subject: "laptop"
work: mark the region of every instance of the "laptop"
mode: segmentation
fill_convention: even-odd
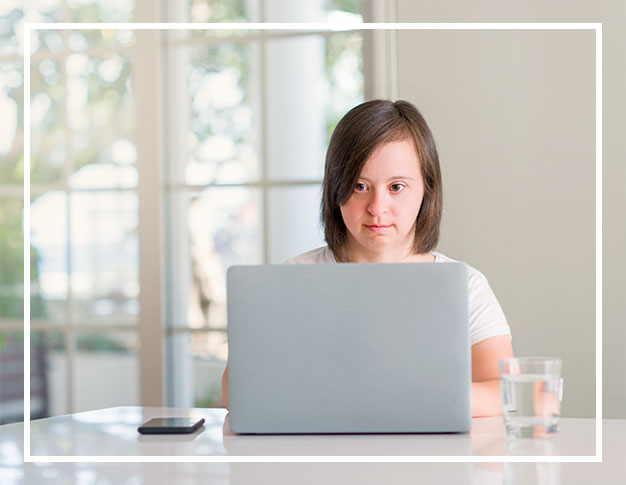
[[[467,267],[461,263],[381,264],[346,264],[231,266],[227,273],[228,332],[229,348],[229,395],[230,427],[234,433],[272,434],[277,433],[434,433],[468,432],[471,424],[470,394],[471,376],[468,312]]]

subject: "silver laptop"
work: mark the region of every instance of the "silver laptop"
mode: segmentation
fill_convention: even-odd
[[[335,264],[232,266],[227,273],[230,428],[237,433],[366,433],[469,432],[471,420],[470,399],[471,373],[468,314],[467,269],[463,263],[416,264]]]

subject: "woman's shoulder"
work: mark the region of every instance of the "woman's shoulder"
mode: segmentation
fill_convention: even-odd
[[[435,263],[456,262],[462,263],[467,265],[467,263],[451,258],[444,254],[436,251],[431,251],[431,252],[435,257]]]
[[[435,256],[435,263],[455,262],[464,264],[467,268],[468,281],[469,287],[470,297],[475,297],[478,295],[492,294],[492,290],[486,276],[482,272],[465,262],[451,258],[441,253],[436,252],[432,252]]]
[[[483,279],[487,280],[484,275],[480,271],[468,264],[462,261],[455,259],[449,257],[443,254],[438,252],[433,251],[431,252],[435,257],[435,263],[444,263],[451,262],[462,263],[467,267],[468,271],[468,276],[470,283],[477,282]]]
[[[487,279],[483,273],[466,263],[448,257],[440,253],[435,253],[435,262],[461,262],[467,267],[468,273],[469,309],[471,346],[484,339],[500,335],[511,335],[511,331],[503,311]]]
[[[294,257],[287,259],[283,264],[321,264],[336,263],[334,256],[328,246],[324,246],[306,252]]]

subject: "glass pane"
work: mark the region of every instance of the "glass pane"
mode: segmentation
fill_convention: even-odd
[[[22,49],[20,39],[22,35],[23,31],[24,12],[22,8],[23,0],[6,0],[0,3],[0,56],[17,55],[22,54]]]
[[[334,126],[345,112],[363,100],[362,41],[360,32],[334,34],[328,37],[314,36],[270,40],[267,44],[266,94],[267,98],[267,145],[269,178],[276,180],[320,180],[323,176],[323,171],[326,147]]]
[[[242,0],[189,0],[189,6],[190,20],[193,22],[246,22],[249,20],[250,8],[254,9],[253,2]]]
[[[61,22],[61,4],[56,0],[39,0],[36,2],[25,2],[22,0],[3,0],[0,4],[0,55],[22,55],[23,51],[23,37],[24,23],[25,19],[24,15],[26,10],[28,22]],[[44,31],[35,31],[31,41],[31,52],[49,50],[47,43],[46,35],[41,33]]]
[[[362,32],[335,34],[327,38],[325,49],[326,61],[325,59],[326,89],[328,100],[326,115],[326,137],[328,142],[338,122],[348,110],[364,101],[363,52],[363,39]]]
[[[35,42],[38,47],[37,54],[42,55],[58,54],[62,53],[65,48],[65,43],[63,37],[63,31],[57,30],[44,30],[38,29],[34,32],[37,36]]]
[[[31,277],[31,319],[58,322],[65,322],[67,318],[68,273],[67,248],[68,224],[67,193],[60,191],[51,191],[36,197],[31,203],[31,252],[32,256]]]
[[[329,15],[334,15],[338,19],[340,14],[349,14],[355,16],[354,20],[362,21],[361,14],[361,0],[325,0],[324,4],[325,8]],[[340,17],[343,19],[344,17]],[[349,17],[345,17],[347,19]]]
[[[73,363],[74,387],[73,411],[77,412],[116,406],[133,405],[139,405],[139,365],[138,352],[139,344],[136,332],[113,332],[107,333],[81,332],[76,334],[76,348],[75,359]]]
[[[169,197],[169,232],[170,236],[169,287],[170,300],[169,319],[171,326],[198,327],[209,325],[216,328],[226,328],[226,294],[225,281],[227,268],[234,264],[258,264],[262,262],[261,196],[259,189],[239,188],[211,188],[197,194],[181,192]]]
[[[169,405],[177,407],[223,407],[221,396],[221,379],[226,363],[228,350],[227,341],[227,335],[225,331],[210,331],[208,332],[177,332],[168,336],[168,340],[170,371]]]
[[[289,258],[324,245],[323,232],[321,228],[320,215],[321,186],[315,185],[311,186],[285,187],[270,189],[269,196],[268,225],[269,229],[270,263],[279,264]]]
[[[133,187],[137,185],[138,174],[134,164],[137,156],[133,138],[133,132],[135,117],[131,87],[131,62],[128,55],[116,53],[104,58],[93,58],[81,53],[69,55],[66,62],[67,76],[67,115],[68,127],[72,134],[71,145],[74,162],[74,173],[70,176],[69,183],[72,188],[105,187]]]
[[[185,5],[185,1],[173,0],[163,0],[166,4],[165,15],[169,22],[188,23],[234,23],[259,22],[259,0],[187,0],[189,4]],[[238,29],[206,28],[204,26],[193,29],[177,30],[172,29],[163,32],[165,37],[170,42],[180,42],[192,38],[196,40],[203,37],[212,40],[239,37],[258,34],[258,30],[248,29]]]
[[[265,22],[326,22],[326,14],[324,6],[326,0],[308,0],[305,2],[295,2],[288,0],[264,0]]]
[[[237,38],[241,39],[250,36],[258,36],[258,30],[250,29],[227,29],[208,28],[204,29],[197,29],[181,31],[169,31],[168,35],[171,40],[176,40],[181,41],[193,35],[195,42],[201,37],[205,38],[209,42],[213,43],[218,39],[227,42],[233,38]]]
[[[258,21],[254,15],[256,8],[257,0],[188,0],[189,22],[237,22]],[[174,3],[177,0],[165,0],[170,4]]]
[[[2,123],[0,123],[0,183],[4,184],[13,183],[22,183],[24,167],[23,162],[23,102],[24,98],[23,79],[23,63],[0,63],[0,113],[2,113]]]
[[[22,211],[23,203],[21,199],[8,199],[0,198],[0,256],[0,320],[19,320],[23,319],[24,277],[24,242],[22,234]],[[32,265],[31,268],[31,277],[36,283],[37,277]]]
[[[70,12],[70,22],[132,22],[133,18],[134,0],[66,0],[66,4]]]
[[[71,287],[73,320],[79,323],[105,323],[120,324],[135,323],[139,312],[138,247],[137,227],[138,221],[138,198],[135,192],[112,192],[105,191],[93,193],[72,193],[70,197]]]
[[[171,115],[189,121],[181,127],[172,127],[179,130],[178,137],[187,142],[181,144],[183,152],[175,156],[173,160],[184,160],[187,166],[171,164],[169,168],[171,179],[176,182],[183,181],[188,184],[233,183],[257,180],[260,172],[257,145],[258,121],[254,105],[257,79],[252,75],[253,59],[256,46],[247,44],[224,43],[215,46],[195,48],[190,51],[176,49],[174,55],[189,56],[187,61],[179,59],[173,62],[185,62],[180,67],[189,73],[186,81],[190,103],[188,115],[184,110]]]
[[[95,29],[93,30],[72,30],[67,32],[67,46],[70,51],[83,51],[94,46],[116,49],[127,48],[133,46],[135,42],[134,31],[131,29],[103,29],[99,30]]]
[[[31,408],[34,404],[39,417],[44,417],[64,414],[69,412],[67,400],[67,357],[64,336],[61,332],[47,332],[31,331]],[[31,409],[31,417],[35,411]]]
[[[40,183],[57,183],[63,181],[64,167],[67,157],[67,134],[66,127],[63,122],[64,116],[65,89],[62,82],[61,69],[57,61],[46,59],[36,64],[32,64],[31,73],[31,182],[35,184]]]
[[[0,424],[23,421],[24,385],[23,387],[24,371],[24,341],[23,332],[0,330]]]
[[[42,332],[32,331],[31,336],[30,365],[31,369],[30,385],[31,389],[31,419],[35,419],[68,412],[66,404],[65,380],[66,364],[63,337],[59,332]],[[23,332],[11,330],[0,330],[0,424],[18,421],[23,421],[24,389],[23,385],[24,373],[24,339]]]
[[[221,397],[221,378],[226,365],[226,361],[228,353],[227,338],[226,332],[193,332],[191,340],[193,360],[194,380],[194,406],[201,407],[223,407],[223,403]]]
[[[291,0],[264,0],[265,15],[264,22],[341,22],[345,23],[354,22],[362,22],[362,17],[360,13],[360,0],[308,0],[305,2],[295,2]]]

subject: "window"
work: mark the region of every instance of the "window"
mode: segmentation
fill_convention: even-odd
[[[325,21],[337,18],[354,23],[355,31],[165,31],[166,120],[170,143],[166,156],[166,176],[163,190],[166,203],[167,277],[168,404],[176,406],[221,406],[221,376],[227,359],[226,269],[233,264],[280,263],[289,257],[324,244],[319,222],[319,206],[325,151],[331,133],[343,113],[364,99],[363,59],[363,36],[357,25],[362,21],[358,2],[312,0],[304,3],[274,1],[239,2],[231,9],[221,8],[218,2],[191,1],[187,9],[169,13],[168,21]]]
[[[123,404],[138,404],[138,252],[138,213],[134,99],[132,76],[134,33],[130,31],[74,31],[49,29],[35,32],[31,40],[31,304],[31,410],[33,418]],[[1,219],[0,324],[0,380],[2,384],[0,423],[23,419],[23,244],[21,219],[23,198],[23,62],[21,57],[23,22],[97,21],[131,21],[133,3],[90,0],[66,0],[64,10],[55,2],[33,2],[25,12],[19,2],[3,2],[0,13],[1,61],[0,102],[4,118],[0,132],[1,172],[0,189]]]
[[[309,0],[306,5],[286,0],[137,0],[133,1],[67,0],[63,3],[36,0],[23,9],[20,1],[6,0],[0,8],[0,104],[3,114],[0,144],[0,422],[23,420],[23,104],[22,22],[130,22],[136,19],[173,22],[340,21],[355,24],[352,31],[193,30],[189,31],[71,30],[46,29],[34,33],[31,43],[31,418],[120,405],[221,406],[220,379],[227,355],[225,273],[232,264],[276,263],[323,243],[318,214],[325,147],[339,117],[366,97],[364,60],[369,37],[357,28],[362,19],[359,0]],[[156,366],[167,367],[167,379],[156,370]]]

